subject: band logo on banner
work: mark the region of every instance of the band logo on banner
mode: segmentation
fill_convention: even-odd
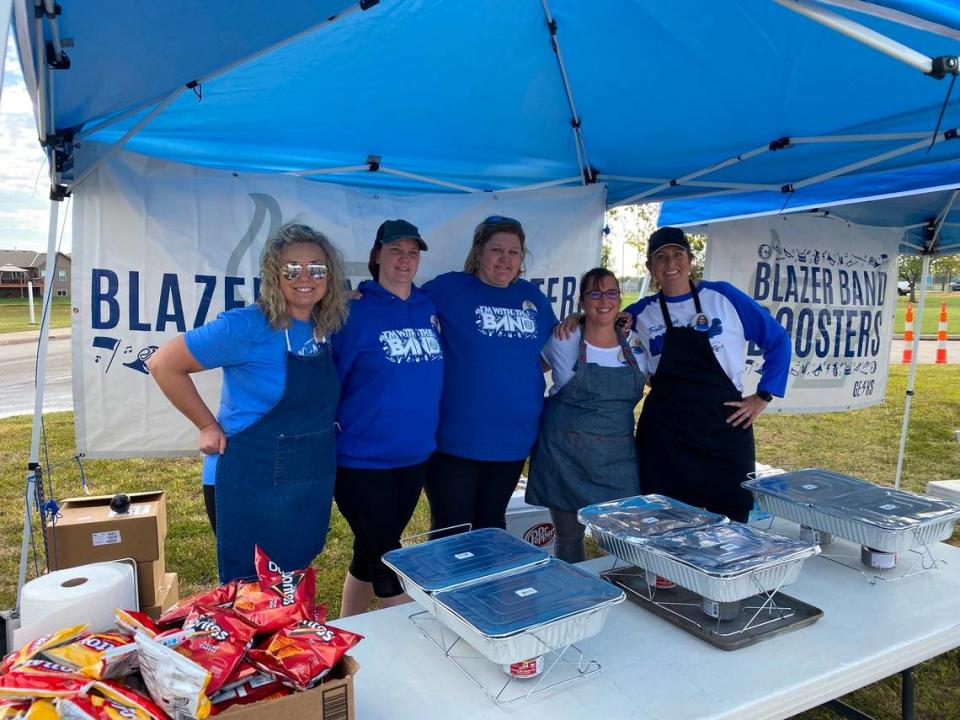
[[[898,230],[854,225],[832,218],[804,216],[775,216],[710,225],[706,268],[707,278],[732,282],[769,310],[790,335],[792,355],[786,398],[775,401],[775,409],[783,411],[828,411],[864,407],[881,402],[885,397],[896,295]],[[762,350],[751,343],[746,355],[745,392],[754,391],[763,365]]]
[[[86,456],[94,458],[195,454],[197,432],[164,398],[149,375],[148,360],[165,341],[214,319],[220,312],[254,303],[260,292],[259,261],[266,238],[284,222],[303,222],[327,234],[343,253],[350,287],[369,277],[367,258],[377,228],[383,220],[401,217],[418,224],[431,249],[423,254],[416,281],[419,285],[441,272],[462,269],[476,224],[488,215],[506,214],[524,221],[528,250],[526,278],[541,289],[560,318],[576,310],[577,277],[598,262],[605,202],[604,187],[548,189],[528,192],[393,196],[367,194],[345,187],[281,175],[245,175],[195,168],[121,152],[100,167],[74,194],[73,320],[72,355],[77,446]],[[219,406],[219,371],[195,374],[197,388],[210,407]],[[394,344],[410,345],[401,337]]]

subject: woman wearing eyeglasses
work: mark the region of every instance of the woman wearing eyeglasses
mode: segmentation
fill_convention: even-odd
[[[395,573],[381,561],[382,554],[400,547],[400,538],[416,507],[426,478],[427,462],[435,448],[444,365],[435,305],[414,283],[422,252],[428,249],[417,228],[406,220],[388,220],[380,225],[367,264],[373,279],[359,284],[360,297],[351,302],[350,321],[331,338],[334,359],[343,387],[338,411],[337,468],[335,500],[354,533],[353,557],[343,585],[341,617],[366,612],[375,595],[383,608],[409,601]]]
[[[536,437],[545,387],[539,357],[557,320],[549,301],[536,286],[522,278],[526,234],[517,219],[491,215],[476,227],[463,272],[444,273],[424,285],[439,312],[445,357],[444,378],[436,450],[430,461],[426,486],[433,530],[471,522],[474,528],[505,527],[505,511]]]
[[[633,435],[634,409],[642,397],[645,377],[641,366],[642,352],[634,332],[625,338],[617,326],[621,295],[618,281],[611,271],[595,267],[581,277],[579,303],[583,322],[567,339],[551,338],[542,354],[553,372],[553,384],[542,415],[540,432],[531,456],[526,502],[549,507],[556,534],[555,556],[570,563],[585,560],[584,527],[577,521],[577,510],[587,505],[639,494],[639,482],[636,449]]]
[[[305,566],[323,549],[328,529],[336,461],[334,415],[341,390],[326,337],[341,327],[347,316],[342,255],[326,236],[304,225],[292,224],[281,226],[267,242],[261,262],[260,294],[255,304],[221,313],[216,319],[163,345],[149,361],[149,371],[169,400],[199,429],[199,449],[205,456],[202,473],[205,506],[216,535],[220,581],[254,576],[254,545],[259,545],[281,568],[293,570]],[[221,401],[217,416],[206,406],[189,375],[217,367],[223,369]]]

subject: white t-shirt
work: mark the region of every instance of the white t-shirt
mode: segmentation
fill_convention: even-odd
[[[579,354],[579,347],[581,336],[581,329],[579,326],[567,340],[561,340],[552,335],[542,353],[543,358],[552,369],[553,385],[548,392],[553,396],[568,382],[573,378]],[[596,347],[587,342],[586,347],[586,361],[605,367],[620,367],[629,364],[624,358],[621,345],[609,348]],[[644,353],[636,333],[632,331],[626,339],[627,344],[633,351],[641,370],[645,370]]]

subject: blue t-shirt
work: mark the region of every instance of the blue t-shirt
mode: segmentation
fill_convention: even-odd
[[[537,287],[521,278],[505,288],[488,285],[471,273],[451,272],[440,275],[423,286],[437,307],[445,356],[444,380],[437,440],[438,451],[477,460],[510,461],[526,458],[534,442],[543,405],[545,384],[540,363],[540,354],[557,320],[549,301]]]
[[[227,438],[253,424],[279,401],[285,388],[286,376],[287,333],[272,328],[257,304],[220,313],[216,319],[184,334],[187,349],[205,369],[223,368],[223,377],[220,408],[216,417]],[[311,322],[292,320],[288,331],[291,349],[298,355],[318,355],[324,348],[313,338],[313,328]],[[218,454],[211,454],[205,458],[202,474],[204,484],[214,485]]]
[[[358,286],[362,298],[351,302],[349,322],[331,338],[333,357],[341,382],[341,397],[337,412],[338,433],[337,448],[338,464],[345,467],[378,469],[399,468],[424,462],[434,450],[444,369],[444,357],[437,328],[438,322],[433,302],[415,286],[404,301],[375,282],[365,281]]]

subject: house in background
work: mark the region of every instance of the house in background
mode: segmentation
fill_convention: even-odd
[[[28,280],[32,283],[34,295],[39,298],[43,296],[43,276],[46,266],[46,253],[24,250],[12,250],[0,249],[0,298],[26,297]],[[70,297],[70,283],[71,257],[64,253],[58,253],[56,268],[53,280],[53,293],[55,297]]]

